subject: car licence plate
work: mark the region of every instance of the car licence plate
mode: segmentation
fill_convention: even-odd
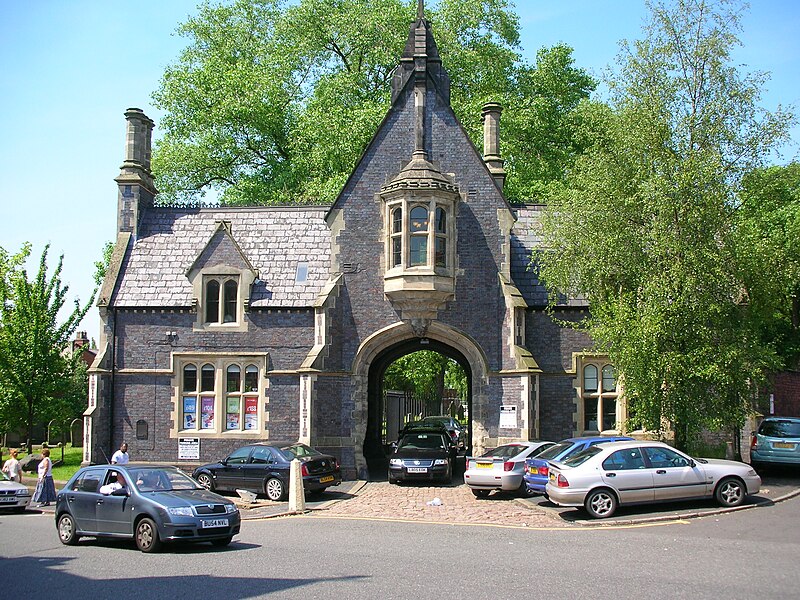
[[[5,497],[0,497],[0,503],[13,503],[17,501],[16,497],[14,496],[7,496]]]
[[[334,477],[332,476],[325,476],[320,478],[320,483],[324,483],[329,482],[334,480]]]
[[[427,468],[425,467],[408,467],[407,470],[410,473],[427,473]]]
[[[491,469],[494,465],[494,463],[476,463],[476,467],[479,468],[486,468]]]
[[[776,448],[790,449],[794,449],[795,445],[794,443],[782,442],[773,442],[773,447]]]
[[[209,528],[228,527],[228,519],[215,519],[211,520],[201,520],[201,528]]]

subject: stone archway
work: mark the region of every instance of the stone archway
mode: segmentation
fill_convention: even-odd
[[[479,345],[467,335],[453,328],[437,322],[431,322],[424,338],[416,336],[410,324],[402,322],[377,331],[365,340],[359,348],[353,363],[353,432],[352,437],[356,471],[359,478],[367,479],[369,475],[368,465],[364,450],[370,424],[370,407],[380,389],[379,377],[390,363],[401,356],[417,350],[428,349],[437,351],[459,361],[467,372],[470,384],[470,413],[471,449],[473,453],[482,453],[488,436],[485,424],[487,397],[486,391],[487,377],[487,360]],[[427,339],[427,344],[420,342]]]

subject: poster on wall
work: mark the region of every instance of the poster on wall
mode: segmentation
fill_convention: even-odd
[[[214,397],[202,397],[201,402],[201,429],[213,429],[214,425]]]
[[[196,429],[196,397],[183,397],[183,417],[184,415],[183,426],[184,429]]]
[[[258,397],[245,397],[245,430],[256,430],[258,423]]]
[[[237,397],[228,397],[226,405],[226,430],[235,430],[240,428],[240,399]]]
[[[178,439],[178,460],[199,460],[200,456],[200,439],[196,437],[182,437]]]
[[[504,429],[510,429],[517,428],[517,406],[513,405],[501,405],[500,410],[499,428]]]

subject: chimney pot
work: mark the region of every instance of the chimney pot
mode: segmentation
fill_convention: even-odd
[[[499,146],[499,127],[502,110],[501,104],[496,102],[489,102],[484,104],[482,111],[482,117],[484,133],[484,160],[499,188],[502,190],[506,175],[505,170],[503,166],[504,162],[500,155]]]

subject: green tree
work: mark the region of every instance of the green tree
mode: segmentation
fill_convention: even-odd
[[[106,242],[103,247],[101,261],[97,261],[94,263],[95,271],[93,276],[95,283],[98,288],[102,286],[103,280],[110,264],[110,263],[114,248],[114,242]]]
[[[385,390],[398,390],[412,392],[419,397],[426,397],[441,401],[445,387],[457,390],[461,399],[465,398],[467,391],[466,375],[460,364],[444,355],[433,351],[423,350],[408,354],[396,360],[388,367],[384,376],[383,386]],[[438,413],[441,407],[440,403],[434,406],[428,408]]]
[[[738,257],[747,286],[745,291],[748,303],[761,308],[763,338],[774,346],[785,366],[796,370],[800,365],[800,164],[795,162],[785,166],[776,166],[755,170],[745,176],[736,221],[736,239],[739,250]]]
[[[26,270],[20,267],[7,273],[2,289],[2,304],[0,318],[0,378],[3,388],[2,420],[7,427],[25,427],[28,435],[28,453],[32,451],[32,429],[35,423],[61,417],[72,401],[70,392],[74,390],[74,380],[79,369],[79,353],[71,354],[69,349],[72,336],[91,305],[93,298],[83,307],[75,299],[75,308],[63,323],[59,324],[58,313],[65,304],[68,287],[61,284],[62,255],[51,277],[48,277],[47,257],[49,246],[42,253],[36,278],[29,282]],[[27,245],[22,251],[30,253]]]
[[[774,351],[758,334],[760,307],[741,301],[745,280],[737,256],[733,225],[741,176],[759,164],[786,134],[791,118],[779,109],[773,114],[759,107],[760,90],[767,77],[761,73],[745,74],[732,65],[731,51],[738,43],[740,10],[732,1],[679,0],[647,3],[651,13],[642,40],[623,45],[619,72],[610,82],[611,106],[584,103],[581,121],[588,149],[576,162],[567,185],[555,198],[543,222],[546,252],[541,256],[543,277],[556,292],[586,297],[592,317],[582,323],[602,351],[607,351],[621,373],[630,411],[637,425],[659,432],[671,426],[678,446],[685,448],[702,428],[733,427],[744,419],[753,389],[777,363]]]
[[[408,36],[408,25],[415,15],[416,2],[408,0],[303,0],[291,6],[280,0],[237,0],[227,5],[206,4],[178,30],[190,42],[175,64],[167,68],[153,101],[166,114],[160,125],[164,135],[154,151],[153,166],[162,201],[197,199],[210,189],[219,193],[223,204],[329,203],[334,199],[389,107],[391,76]],[[560,177],[575,147],[572,108],[594,89],[594,81],[572,64],[571,49],[563,45],[541,50],[533,67],[520,59],[519,22],[505,0],[442,0],[425,14],[433,24],[439,50],[452,79],[452,107],[479,149],[482,145],[480,109],[485,101],[500,101],[505,105],[504,124],[510,139],[520,133],[519,139],[504,146],[509,171],[508,190],[512,197],[527,198],[541,190],[540,180]]]

